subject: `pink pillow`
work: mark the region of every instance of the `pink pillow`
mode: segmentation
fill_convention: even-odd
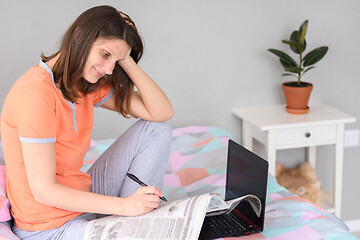
[[[6,168],[4,165],[0,165],[0,222],[7,221],[11,219],[10,211],[10,207],[9,202],[7,198],[6,191]]]

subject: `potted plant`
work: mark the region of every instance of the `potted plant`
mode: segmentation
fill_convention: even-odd
[[[305,38],[308,26],[308,19],[300,26],[299,30],[292,31],[292,33],[289,40],[282,40],[283,43],[287,44],[294,53],[299,55],[299,61],[297,62],[289,55],[279,50],[273,49],[269,49],[267,50],[279,57],[281,65],[283,66],[286,73],[282,74],[282,76],[289,76],[297,78],[297,81],[286,82],[282,84],[287,104],[286,109],[289,113],[294,113],[299,114],[306,113],[309,109],[308,102],[313,86],[311,83],[301,81],[302,76],[308,71],[316,67],[313,65],[324,57],[328,50],[327,46],[318,47],[304,56],[304,52],[307,44]]]

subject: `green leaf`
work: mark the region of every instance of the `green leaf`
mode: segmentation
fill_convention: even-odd
[[[297,64],[296,63],[283,58],[279,58],[281,64],[284,68],[291,67],[297,67]]]
[[[314,66],[308,68],[302,73],[305,73],[310,70],[316,67]]]
[[[328,48],[327,46],[323,46],[318,48],[317,48],[307,54],[304,58],[304,62],[303,66],[309,66],[314,64],[321,60],[324,57],[328,50]]]
[[[285,73],[280,76],[291,76],[297,78],[298,78],[298,76],[293,74],[287,73]]]
[[[299,40],[300,44],[303,44],[304,46],[305,38],[308,26],[308,20],[307,20],[300,26],[299,31]]]
[[[301,43],[299,33],[298,31],[294,31],[291,35],[290,40],[295,41],[297,44],[298,45],[297,48],[292,48],[293,51],[298,54],[303,53],[306,48],[306,42],[304,39],[304,43]]]
[[[290,45],[291,50],[295,53],[298,54],[299,54],[305,50],[306,46],[306,40],[304,45],[301,45],[297,40],[297,31],[293,33],[290,40],[282,40],[283,43]]]
[[[293,40],[282,40],[283,43],[296,47],[300,47],[299,43],[297,41]]]
[[[300,47],[298,43],[296,41],[290,40],[282,40],[283,43],[290,45],[291,50],[295,53],[298,54],[299,54]]]
[[[295,60],[287,54],[279,50],[273,49],[269,49],[267,50],[279,57],[281,63],[284,68],[289,67],[297,67],[297,64]]]
[[[284,71],[288,72],[297,73],[298,74],[302,72],[304,70],[302,68],[294,67],[289,67],[284,69],[286,70]]]

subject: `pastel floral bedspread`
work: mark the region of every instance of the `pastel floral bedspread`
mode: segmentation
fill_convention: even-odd
[[[214,127],[196,126],[189,126],[182,128],[177,128],[172,131],[173,135],[173,142],[170,156],[166,171],[162,190],[167,198],[171,200],[192,196],[208,192],[216,192],[224,196],[227,149],[227,145],[228,139],[232,137],[226,130]],[[325,210],[311,202],[297,196],[278,185],[274,177],[269,175],[267,194],[268,192],[265,217],[265,227],[262,233],[246,236],[239,238],[226,238],[230,239],[253,240],[267,239],[278,240],[316,240],[320,239],[333,240],[345,240],[360,239],[350,233],[348,227],[339,219]],[[86,171],[96,160],[116,139],[104,139],[100,140],[92,141],[91,146],[85,158],[84,165],[82,171]],[[17,239],[10,236],[12,234],[7,225],[7,221],[0,224],[0,239]]]

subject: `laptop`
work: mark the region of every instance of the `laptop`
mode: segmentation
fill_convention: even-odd
[[[240,145],[229,139],[228,147],[227,170],[226,183],[225,200],[229,200],[249,194],[255,195],[261,200],[262,208],[259,218],[254,212],[248,201],[241,201],[231,213],[214,216],[206,216],[200,234],[199,239],[212,239],[228,237],[234,237],[248,235],[263,231],[264,225],[265,206],[266,200],[268,173],[268,162]]]

